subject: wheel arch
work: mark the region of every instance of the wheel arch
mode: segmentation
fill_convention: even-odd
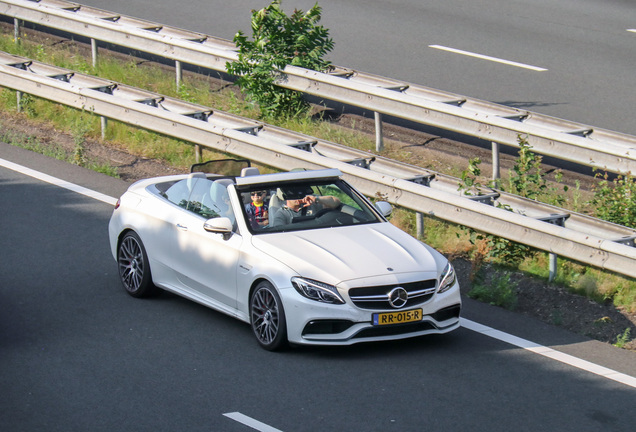
[[[257,286],[262,282],[266,282],[270,284],[277,293],[280,299],[282,307],[285,312],[285,320],[286,324],[289,324],[289,320],[286,306],[284,302],[284,297],[281,292],[277,284],[275,283],[269,278],[265,276],[259,276],[251,283],[250,288],[248,292],[247,303],[247,312],[248,322],[251,322],[251,316],[249,312],[249,304],[251,300],[253,294]]]
[[[119,234],[117,238],[117,242],[116,249],[118,251],[121,244],[121,242],[125,235],[129,232],[134,232],[138,235],[139,235],[136,231],[131,228],[124,228]]]
[[[250,299],[251,299],[255,289],[262,282],[268,282],[278,293],[280,297],[280,292],[277,287],[272,281],[267,278],[263,276],[260,276],[255,279],[250,286],[250,288],[248,294],[247,303],[249,304]]]

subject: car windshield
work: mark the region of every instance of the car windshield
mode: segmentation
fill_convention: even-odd
[[[379,222],[383,220],[363,197],[342,180],[315,180],[291,183],[251,185],[238,191],[241,200],[245,218],[253,234],[305,230]]]

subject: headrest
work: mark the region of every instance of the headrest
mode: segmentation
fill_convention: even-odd
[[[255,175],[259,175],[260,173],[259,169],[256,167],[246,167],[241,170],[241,177],[251,176]]]

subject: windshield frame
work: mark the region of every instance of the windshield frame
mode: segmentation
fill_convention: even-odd
[[[287,181],[281,182],[255,183],[237,186],[236,188],[243,217],[250,232],[254,235],[343,227],[386,222],[384,217],[367,198],[341,178],[308,178],[291,182]],[[276,213],[280,211],[296,214],[293,210],[288,208],[284,199],[292,194],[294,198],[299,199],[300,195],[311,190],[313,196],[318,196],[318,206],[314,207],[309,214],[294,216],[291,222],[282,224],[275,224]],[[251,221],[247,209],[251,201],[251,194],[255,191],[267,191],[266,201],[269,219],[267,225],[260,226]],[[326,209],[320,204],[320,200],[332,202],[331,196],[338,198],[333,203],[340,203],[334,208]],[[272,205],[276,200],[278,205]],[[281,217],[277,219],[280,223]]]

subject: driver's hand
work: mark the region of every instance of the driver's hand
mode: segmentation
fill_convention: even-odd
[[[302,207],[305,207],[310,205],[316,202],[317,200],[317,198],[316,197],[312,195],[308,195],[299,202],[302,203]]]

